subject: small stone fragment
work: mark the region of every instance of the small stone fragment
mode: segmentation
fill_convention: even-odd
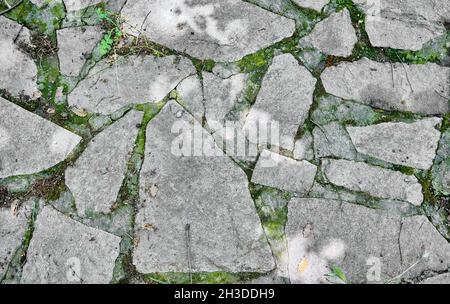
[[[0,97],[0,178],[12,176],[33,174],[51,168],[66,159],[67,157],[81,141],[81,137],[74,134]]]
[[[333,157],[348,159],[355,159],[357,154],[352,142],[347,132],[343,126],[335,122],[322,126],[318,126],[313,130],[314,146],[314,153],[316,158]]]
[[[301,7],[313,9],[317,11],[321,11],[324,6],[329,3],[330,0],[294,0],[292,1]]]
[[[395,164],[421,169],[428,170],[433,165],[433,161],[435,157],[441,133],[436,128],[440,126],[442,119],[438,118],[430,118],[410,123],[385,123],[364,127],[346,127],[349,133],[353,143],[358,152],[370,156]]]
[[[184,80],[178,85],[177,90],[183,104],[188,110],[198,121],[202,121],[204,114],[205,110],[204,101],[203,90],[201,81],[197,75],[194,75],[189,77]]]
[[[124,117],[109,127],[94,138],[89,144],[81,156],[74,165],[66,169],[66,183],[74,196],[78,212],[80,216],[85,216],[86,212],[105,213],[109,213],[112,206],[116,200],[124,179],[127,168],[128,161],[131,155],[136,139],[138,131],[137,125],[142,121],[143,113],[135,111],[131,111]]]
[[[307,45],[311,45],[322,52],[328,55],[344,57],[350,56],[357,41],[356,31],[353,27],[349,11],[345,9],[340,12],[331,14],[328,18],[318,23],[310,34],[301,40],[300,43],[302,46]]]
[[[423,114],[447,114],[450,110],[448,100],[450,96],[450,68],[431,63],[416,65],[408,65],[400,63],[380,63],[364,58],[355,62],[345,62],[333,67],[329,67],[322,73],[321,78],[326,92],[348,100],[354,100],[378,108],[390,111],[402,111]]]
[[[252,176],[252,183],[258,184],[291,192],[297,193],[301,195],[307,194],[312,188],[317,171],[317,167],[314,165],[306,161],[297,161],[266,150],[264,150],[261,154]]]
[[[280,133],[279,146],[290,151],[294,150],[294,139],[301,124],[305,122],[311,106],[313,102],[313,95],[317,81],[305,67],[301,66],[291,54],[284,54],[274,58],[273,62],[263,81],[257,100],[247,117],[244,128],[248,133],[256,128],[259,129],[278,124]],[[260,142],[257,144],[264,144]]]
[[[28,249],[27,261],[23,269],[21,283],[27,284],[107,284],[111,281],[116,260],[119,254],[121,238],[100,230],[86,226],[47,206],[42,209],[37,218],[32,240]]]
[[[314,159],[313,140],[312,134],[309,131],[302,136],[302,138],[295,143],[295,147],[293,152],[294,156],[295,159],[300,160],[310,160]]]
[[[344,160],[325,160],[323,163],[323,170],[328,181],[338,186],[346,188],[353,191],[365,192],[375,197],[387,199],[393,199],[407,201],[415,205],[420,206],[423,201],[422,187],[415,176],[409,176],[402,173],[370,165],[360,162],[356,162]]]

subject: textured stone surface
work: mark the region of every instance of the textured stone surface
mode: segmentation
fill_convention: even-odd
[[[295,146],[293,153],[294,154],[294,158],[298,160],[312,160],[314,157],[314,150],[313,148],[314,144],[312,134],[308,132],[304,134],[300,140],[296,141]]]
[[[252,183],[258,184],[297,193],[303,195],[307,194],[310,190],[312,188],[317,171],[317,167],[314,165],[306,161],[297,161],[266,150],[264,150],[261,154],[252,176]]]
[[[15,105],[0,97],[0,140],[0,178],[11,176],[37,173],[50,168],[56,165],[65,159],[79,143],[82,138],[50,122]]]
[[[428,169],[432,166],[436,153],[441,133],[437,129],[443,120],[439,118],[430,118],[410,123],[385,123],[364,127],[347,127],[348,131],[356,149],[361,153],[395,164],[407,166],[422,169]]]
[[[33,98],[37,95],[39,91],[37,87],[37,68],[31,57],[22,50],[20,46],[25,46],[30,44],[30,33],[28,29],[23,27],[17,23],[6,18],[7,17],[0,16],[0,64],[1,68],[0,79],[0,89],[4,89],[11,94],[17,96],[23,94]]]
[[[329,93],[345,99],[354,100],[377,108],[425,114],[444,114],[449,112],[450,84],[450,68],[431,63],[420,65],[409,65],[398,63],[380,63],[364,58],[356,62],[347,62],[326,69],[321,76],[325,90]]]
[[[292,1],[301,7],[307,8],[314,9],[318,11],[321,11],[324,6],[329,3],[329,0],[294,0]]]
[[[280,138],[279,143],[281,147],[292,151],[294,148],[294,139],[299,127],[306,119],[313,101],[313,95],[315,88],[316,80],[307,69],[300,65],[294,57],[290,54],[286,54],[275,57],[272,64],[263,81],[261,89],[258,95],[257,100],[247,117],[244,128],[247,130],[257,127],[266,126],[275,122],[279,124],[280,134]]]
[[[350,56],[357,41],[356,31],[353,27],[349,11],[345,9],[340,12],[331,14],[329,17],[317,24],[311,34],[301,39],[300,44],[307,46],[311,45],[322,52],[328,55],[346,57]]]
[[[28,250],[27,261],[24,267],[21,282],[27,284],[68,284],[72,283],[99,284],[105,284],[111,281],[116,258],[118,258],[121,238],[97,229],[91,228],[71,219],[50,207],[44,207],[39,214],[36,221],[33,236]]]
[[[193,157],[185,150],[184,156],[174,153],[173,146],[179,143],[177,133],[170,132],[175,123],[184,127],[185,131],[193,132],[192,118],[189,114],[180,115],[181,107],[171,100],[163,109],[159,115],[150,122],[147,128],[147,135],[145,161],[142,168],[140,190],[141,202],[136,219],[136,238],[140,241],[133,252],[133,262],[140,273],[169,272],[189,272],[189,264],[187,256],[187,243],[189,243],[192,272],[208,271],[253,272],[267,272],[275,267],[273,259],[248,189],[247,176],[230,159],[222,154],[209,134],[202,130],[200,125],[195,122],[198,134],[202,135],[204,147],[209,147],[216,157],[201,156]],[[197,141],[186,136],[184,146]],[[186,225],[190,225],[188,239]]]
[[[84,27],[65,28],[57,31],[58,49],[58,55],[60,63],[60,69],[62,74],[68,76],[78,76],[78,75],[87,59],[90,55],[95,47],[101,40],[103,36],[103,31],[101,27],[95,26],[86,26]]]
[[[131,111],[124,117],[109,127],[94,138],[80,157],[73,166],[67,168],[66,173],[66,183],[74,196],[78,212],[80,216],[84,216],[86,212],[109,213],[112,206],[115,202],[118,194],[123,182],[127,168],[127,164],[132,152],[143,115],[141,112]]]
[[[450,266],[450,245],[424,216],[416,216],[403,219],[399,217],[390,215],[386,212],[338,201],[310,199],[293,199],[289,205],[288,223],[286,229],[289,245],[290,269],[291,283],[322,283],[327,282],[327,276],[331,271],[331,267],[338,265],[346,275],[349,281],[353,283],[364,283],[370,281],[386,282],[402,273],[409,268],[414,265],[410,270],[403,275],[402,279],[413,278],[419,275],[425,270],[444,271]],[[376,269],[380,270],[380,277],[372,276]]]
[[[183,104],[188,110],[198,121],[202,121],[205,112],[204,97],[202,84],[200,79],[196,74],[185,79],[178,85],[177,90]]]
[[[31,213],[31,203],[26,203],[19,207],[17,213],[11,208],[0,208],[0,281],[7,270],[8,266],[17,250],[22,244],[28,225],[28,218]]]
[[[354,159],[356,156],[356,151],[350,138],[344,127],[338,123],[334,122],[323,126],[318,126],[313,130],[314,146],[314,153],[316,158],[333,157],[348,159]]]
[[[397,49],[418,50],[422,48],[424,44],[432,39],[445,33],[444,23],[450,21],[450,3],[446,0],[406,0],[402,1],[394,0],[384,0],[376,2],[369,0],[355,0],[354,2],[362,7],[366,14],[366,30],[368,34],[372,45],[376,47],[388,47]]]
[[[355,191],[364,192],[376,197],[388,199],[394,199],[407,201],[415,205],[421,205],[423,200],[422,187],[415,176],[410,176],[394,171],[366,164],[361,162],[357,162],[342,160],[325,160],[322,165],[324,173],[328,181],[336,185]]]
[[[212,59],[216,61],[235,61],[247,55],[292,35],[295,29],[294,21],[280,16],[240,0],[203,0],[195,3],[184,0],[157,0],[151,1],[140,0],[136,1],[128,1],[121,12],[129,23],[124,30],[135,35],[142,33],[154,41],[179,51],[184,52],[201,59]]]
[[[196,73],[190,61],[182,57],[170,56],[160,58],[149,56],[133,56],[126,59],[124,58],[118,63],[111,66],[104,61],[98,64],[89,74],[86,79],[80,82],[73,92],[68,97],[69,105],[85,109],[91,112],[97,112],[103,114],[109,114],[131,104],[135,104],[160,101],[185,78]]]
[[[424,284],[446,284],[446,285],[450,284],[450,273],[443,273],[445,274],[438,275],[434,277],[429,278],[420,283]]]

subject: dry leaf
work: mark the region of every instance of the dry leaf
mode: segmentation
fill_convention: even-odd
[[[20,201],[18,200],[14,200],[11,205],[11,211],[13,215],[14,216],[16,217],[18,215],[20,206]]]
[[[143,227],[143,229],[150,231],[156,231],[157,229],[157,227],[155,225],[147,223],[148,224],[144,224]]]
[[[85,117],[89,114],[88,113],[85,109],[74,107],[73,109],[72,107],[72,112],[78,116],[81,117]]]
[[[150,196],[153,198],[155,198],[158,192],[158,187],[156,185],[152,185],[150,188]]]
[[[297,268],[297,272],[300,273],[304,273],[307,269],[309,265],[309,263],[307,259],[305,258],[304,257],[298,265]]]

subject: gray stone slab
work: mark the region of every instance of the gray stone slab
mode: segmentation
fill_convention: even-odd
[[[74,165],[66,169],[66,183],[74,196],[78,212],[80,216],[84,216],[86,212],[109,213],[112,206],[116,200],[124,179],[128,162],[134,147],[140,123],[142,123],[143,113],[135,111],[131,111],[124,117],[109,127],[94,138],[89,144],[81,156]]]
[[[349,11],[346,9],[336,13],[332,13],[329,17],[318,23],[310,34],[300,40],[300,46],[312,46],[326,54],[335,56],[346,57],[350,56],[357,41],[356,31],[353,27]]]
[[[27,261],[23,269],[21,283],[28,284],[106,284],[111,281],[116,260],[119,254],[121,238],[111,234],[84,225],[47,206],[42,209],[37,218],[33,235],[27,254]]]
[[[21,206],[19,206],[17,211],[13,208],[0,208],[0,279],[4,276],[10,262],[16,252],[22,244],[25,236],[25,233],[28,227],[28,218],[31,213],[31,203],[27,202]]]
[[[301,7],[313,9],[319,11],[321,11],[324,6],[329,3],[329,0],[291,0],[295,3]]]
[[[388,282],[401,275],[401,279],[415,278],[425,270],[438,271],[446,270],[450,264],[450,245],[424,216],[416,216],[403,219],[398,216],[392,216],[384,211],[370,209],[365,207],[337,201],[312,199],[293,199],[289,205],[289,212],[286,230],[288,240],[290,263],[290,275],[292,283],[327,283],[332,266],[336,266],[341,269],[351,283]]]
[[[140,196],[141,200],[135,226],[136,236],[139,242],[133,253],[133,262],[140,273],[171,272],[189,272],[189,264],[187,256],[187,243],[189,243],[192,272],[226,271],[231,272],[267,272],[275,267],[273,258],[248,189],[248,182],[245,173],[215,145],[211,136],[188,114],[178,115],[182,107],[170,100],[159,114],[148,124],[145,160],[141,172]],[[215,152],[215,156],[196,156],[186,153],[182,156],[172,147],[179,144],[176,134],[171,132],[173,126],[184,126],[184,132],[194,132],[193,127],[197,128],[198,135],[202,136],[204,145]],[[196,141],[185,136],[185,146]],[[189,239],[185,226],[190,225]]]
[[[313,186],[317,170],[316,166],[306,161],[297,161],[266,150],[264,150],[261,154],[252,176],[252,183],[258,184],[296,193],[302,195],[307,194]]]
[[[441,133],[436,128],[440,126],[442,119],[438,118],[429,118],[410,123],[384,123],[363,127],[346,127],[349,133],[353,143],[358,152],[370,156],[395,164],[428,170],[433,165],[433,161],[435,157]]]
[[[120,58],[117,63],[111,65],[104,61],[100,62],[89,74],[85,79],[81,81],[68,97],[68,101],[70,105],[93,112],[104,114],[110,114],[128,105],[160,101],[183,80],[189,76],[196,73],[195,69],[190,61],[184,57],[172,56],[161,57],[145,56],[133,56],[126,58]]]
[[[247,117],[244,128],[247,132],[256,127],[265,127],[274,123],[278,123],[280,134],[279,146],[290,151],[294,150],[294,139],[300,126],[304,123],[308,116],[309,111],[313,101],[313,95],[317,81],[305,67],[301,66],[295,58],[290,54],[283,54],[275,57],[271,66],[264,79],[256,102]]]
[[[314,147],[313,137],[311,133],[310,132],[306,132],[297,142],[296,140],[295,147],[293,153],[294,154],[294,158],[298,160],[310,160],[314,159],[314,152],[313,145]]]
[[[328,181],[335,185],[349,189],[353,191],[364,192],[369,194],[375,197],[387,199],[395,199],[409,202],[420,207],[423,201],[422,187],[415,176],[409,176],[399,172],[386,169],[379,167],[366,164],[362,162],[358,162],[343,160],[331,160],[324,160],[322,165],[323,171]]]
[[[343,126],[335,122],[322,126],[318,126],[313,130],[314,146],[314,153],[316,158],[333,157],[348,159],[355,159],[357,155],[355,148],[346,130]]]
[[[0,178],[19,175],[33,174],[50,168],[65,160],[82,139],[80,137],[52,123],[13,104],[2,98],[0,98],[0,133]]]
[[[125,32],[135,35],[144,34],[151,40],[181,52],[185,52],[200,59],[212,59],[216,61],[237,61],[246,55],[250,54],[292,35],[295,30],[295,22],[291,20],[240,0],[204,0],[195,2],[183,0],[168,1],[162,0],[147,1],[143,0],[127,1],[122,11],[129,24],[125,26]]]
[[[202,121],[205,112],[204,97],[203,88],[202,83],[200,79],[196,74],[185,79],[178,85],[177,90],[182,103],[187,109],[198,121]]]
[[[438,275],[434,277],[429,278],[420,283],[423,284],[435,284],[433,285],[440,284],[446,284],[446,285],[450,284],[450,273],[443,273],[445,274]]]
[[[321,77],[325,90],[329,93],[345,99],[357,101],[380,109],[402,111],[423,114],[447,114],[450,110],[448,100],[450,96],[450,68],[431,63],[416,65],[409,65],[398,63],[380,63],[364,58],[355,62],[345,62],[333,67],[326,68]]]
[[[85,26],[81,27],[66,28],[57,31],[58,49],[58,55],[60,63],[60,70],[63,75],[74,77],[78,75],[86,61],[98,43],[102,40],[103,34],[102,28],[98,26]]]
[[[13,95],[18,96],[23,94],[34,99],[40,94],[37,86],[37,69],[36,65],[30,56],[23,51],[20,47],[22,44],[26,45],[30,44],[30,35],[29,30],[3,16],[0,16],[0,65],[2,68],[0,75],[0,89],[3,89]]]
[[[380,1],[364,0],[355,0],[354,2],[360,5],[366,14],[366,30],[372,45],[376,47],[388,47],[397,49],[418,50],[422,48],[424,44],[434,38],[444,34],[446,30],[444,24],[450,20],[450,3],[446,0],[411,0],[407,1],[387,0]]]

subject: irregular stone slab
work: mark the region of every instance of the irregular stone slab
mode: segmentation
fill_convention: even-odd
[[[16,252],[22,244],[28,225],[28,218],[31,213],[31,205],[29,202],[18,208],[16,215],[13,209],[7,208],[0,208],[0,280],[4,276],[10,262]]]
[[[35,98],[39,93],[36,81],[37,81],[37,68],[31,57],[20,49],[20,45],[25,44],[30,44],[30,33],[28,29],[0,15],[0,65],[2,68],[0,75],[0,89],[4,89],[11,94],[17,96],[23,94],[32,98]]]
[[[261,154],[252,176],[252,183],[258,184],[303,195],[308,193],[312,188],[317,171],[317,167],[314,165],[306,161],[297,161],[266,150],[264,150]]]
[[[436,37],[444,34],[446,30],[444,24],[450,20],[450,3],[446,0],[411,0],[407,1],[385,0],[376,2],[369,0],[355,0],[354,2],[361,5],[366,14],[366,30],[372,45],[376,47],[388,47],[397,49],[416,50],[421,50],[425,43]]]
[[[351,55],[354,47],[357,42],[356,30],[353,27],[349,11],[345,9],[340,12],[333,13],[327,18],[316,25],[311,34],[300,40],[301,46],[310,45],[328,55],[347,57]]]
[[[250,131],[256,127],[271,125],[278,122],[280,131],[280,147],[292,151],[294,147],[294,139],[300,125],[304,123],[307,117],[313,101],[313,95],[317,81],[305,67],[301,66],[291,54],[286,54],[275,57],[271,66],[263,81],[257,100],[246,119],[244,129]]]
[[[353,143],[358,152],[395,164],[428,170],[433,164],[441,133],[437,129],[443,120],[439,118],[430,118],[411,123],[385,123],[364,127],[346,127],[349,133]]]
[[[355,159],[357,155],[355,148],[347,132],[343,126],[335,122],[322,126],[318,126],[313,130],[314,146],[314,153],[316,158],[334,157],[348,159]]]
[[[301,7],[313,9],[319,11],[321,11],[324,6],[329,3],[329,0],[291,0],[295,3]]]
[[[416,216],[403,219],[398,216],[394,216],[384,211],[371,209],[361,206],[338,201],[311,199],[293,199],[289,205],[288,222],[286,228],[288,240],[290,263],[290,274],[292,283],[322,283],[327,282],[327,276],[331,271],[331,266],[337,266],[344,272],[351,283],[384,282],[398,276],[410,268],[401,278],[405,279],[417,277],[425,270],[438,271],[446,270],[450,264],[450,245],[424,216]]]
[[[171,100],[148,125],[145,160],[141,171],[140,188],[141,203],[136,219],[136,238],[140,241],[133,252],[133,262],[140,273],[171,272],[189,272],[189,263],[187,257],[187,242],[189,242],[192,271],[197,272],[227,271],[232,272],[267,272],[275,267],[273,258],[248,189],[247,177],[235,163],[225,156],[215,144],[211,136],[188,114],[178,115],[183,108]],[[203,149],[209,149],[212,155],[193,156],[188,149],[179,154],[177,149],[180,142],[180,136],[172,132],[174,126],[181,128],[185,132],[197,132],[197,136],[203,137]],[[183,145],[198,144],[199,137],[192,139],[190,133],[184,137]],[[190,225],[188,238],[186,225]]]
[[[192,63],[186,58],[174,56],[167,56],[162,58],[150,56],[133,56],[128,58],[121,58],[119,63],[111,65],[104,61],[100,62],[94,69],[90,71],[89,75],[82,81],[78,85],[68,97],[69,104],[89,111],[104,114],[110,114],[128,105],[133,104],[153,102],[157,102],[161,100],[185,78],[196,73]]]
[[[0,98],[0,133],[0,178],[19,175],[33,174],[51,168],[64,160],[81,141],[80,137],[36,115],[29,112],[2,98]]]
[[[139,0],[135,1],[128,1],[122,10],[122,14],[128,23],[125,27],[126,32],[133,35],[145,34],[151,40],[181,52],[185,52],[200,59],[212,59],[216,61],[237,61],[246,55],[250,54],[292,35],[295,30],[295,22],[291,20],[240,0],[204,0],[199,3],[185,0],[156,0],[150,1]]]
[[[198,121],[202,121],[205,112],[204,99],[203,89],[201,81],[197,75],[194,75],[187,78],[180,83],[177,88],[177,91],[181,99],[183,104],[189,111]]]
[[[450,284],[450,273],[446,273],[433,277],[429,278],[423,281],[421,284]]]
[[[360,162],[356,162],[344,160],[325,160],[323,163],[323,171],[328,181],[338,186],[353,190],[351,191],[365,192],[375,197],[389,199],[395,199],[409,202],[420,207],[423,201],[422,187],[415,176],[409,176],[399,172],[386,169],[379,167],[373,166]]]
[[[65,8],[66,6],[67,11],[74,11],[79,10],[85,8],[89,6],[95,5],[105,1],[99,0],[64,0]]]
[[[380,63],[364,58],[355,62],[345,62],[333,67],[326,68],[321,77],[325,90],[329,93],[345,99],[354,100],[380,109],[403,111],[422,114],[447,114],[450,110],[448,100],[450,96],[450,68],[440,66],[432,63],[417,65],[409,65],[398,63]]]
[[[23,269],[21,283],[28,284],[106,284],[111,281],[116,259],[119,254],[121,238],[100,230],[89,227],[77,222],[48,206],[42,209],[37,218],[33,235],[27,254],[27,261]]]
[[[302,137],[302,138],[295,143],[295,147],[293,152],[294,156],[295,159],[300,160],[310,160],[314,159],[314,152],[313,147],[314,143],[313,142],[313,138],[310,132],[306,132]]]
[[[131,111],[124,117],[109,127],[94,138],[89,144],[81,156],[72,167],[68,167],[66,171],[66,183],[74,196],[78,212],[80,216],[84,216],[87,211],[99,213],[109,213],[112,206],[116,200],[124,179],[127,168],[128,161],[131,155],[136,139],[139,128],[139,125],[142,121],[143,113],[135,111]]]
[[[58,47],[58,55],[60,63],[60,68],[62,75],[77,77],[89,55],[90,55],[95,47],[101,40],[103,36],[103,31],[101,27],[97,26],[86,26],[82,27],[65,28],[57,31]]]

